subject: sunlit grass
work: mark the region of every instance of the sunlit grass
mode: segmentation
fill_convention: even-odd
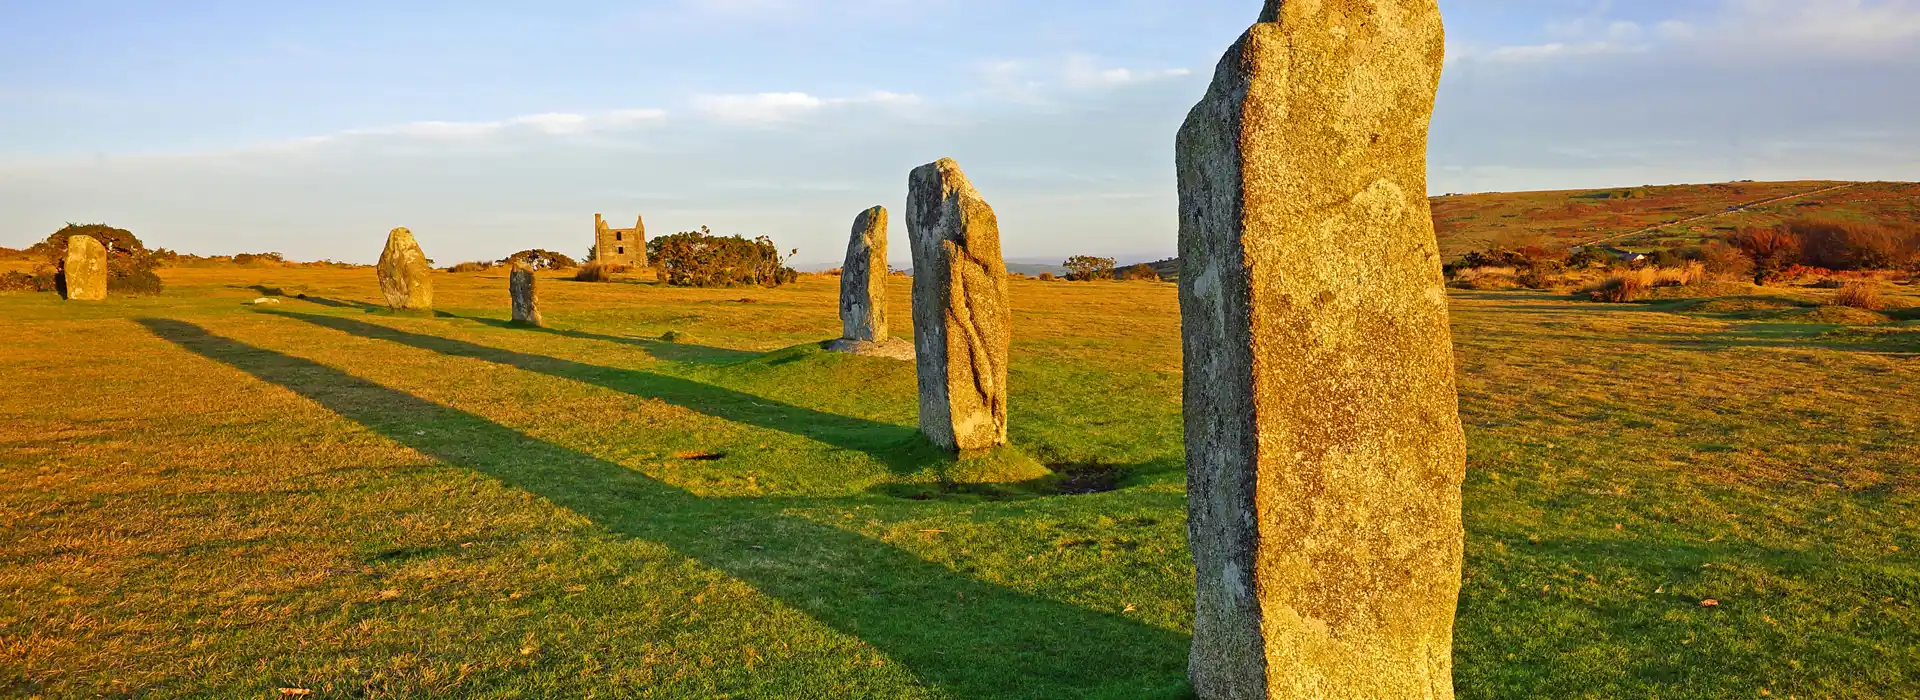
[[[1065,496],[1051,482],[983,488],[946,483],[956,466],[915,439],[911,365],[819,352],[812,344],[837,334],[835,280],[810,277],[787,289],[680,290],[629,279],[597,284],[542,278],[546,331],[508,327],[505,272],[436,276],[439,317],[381,314],[371,271],[213,267],[168,271],[168,295],[79,306],[36,294],[0,295],[0,373],[0,696],[113,694],[254,696],[303,687],[321,696],[1181,697],[1193,591],[1185,539],[1177,304],[1170,284],[1016,282],[1012,422],[1013,458],[1108,470],[1117,491]],[[1920,562],[1916,562],[1920,412],[1913,319],[1860,329],[1754,314],[1806,310],[1802,300],[1711,307],[1694,299],[1608,306],[1535,293],[1457,292],[1453,301],[1469,447],[1467,578],[1460,610],[1456,668],[1461,697],[1909,697],[1920,683]],[[254,307],[260,286],[309,298]],[[907,285],[900,279],[892,303],[904,327]]]

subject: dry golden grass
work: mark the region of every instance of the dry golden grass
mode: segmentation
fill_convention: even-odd
[[[1839,290],[1834,293],[1830,301],[1831,305],[1874,311],[1886,309],[1886,301],[1881,292],[1880,284],[1870,280],[1857,280],[1845,283]]]

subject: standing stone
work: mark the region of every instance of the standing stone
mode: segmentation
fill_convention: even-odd
[[[876,342],[889,336],[887,294],[887,212],[884,207],[876,206],[861,213],[855,220],[841,276],[841,315],[844,339]]]
[[[522,263],[515,262],[512,267],[509,278],[510,285],[512,323],[537,327],[544,326],[538,307],[538,301],[536,289],[537,279],[532,268]]]
[[[1461,494],[1465,449],[1457,405],[1446,299],[1426,189],[1427,136],[1445,49],[1436,0],[1268,0],[1260,19],[1220,61],[1211,86],[1179,132],[1177,150],[1190,540],[1197,571],[1197,607],[1189,673],[1202,698],[1452,698],[1452,637],[1462,560]]]
[[[1007,274],[1001,252],[996,216],[952,159],[944,159],[915,169],[910,176],[907,218],[914,264],[912,308],[916,339],[921,429],[933,443],[949,450],[975,450],[999,446],[1007,443],[1007,390],[1010,319],[1007,303]]]
[[[93,301],[105,300],[107,296],[107,250],[96,238],[84,235],[73,235],[68,238],[66,256],[63,269],[65,299]]]
[[[877,206],[861,213],[854,222],[846,259],[841,271],[840,313],[843,324],[843,337],[829,344],[828,349],[837,352],[911,360],[914,356],[913,344],[890,336],[887,291],[888,271],[887,210]]]
[[[390,307],[397,310],[431,310],[433,303],[433,297],[429,263],[410,231],[405,228],[396,228],[391,231],[377,267],[377,271],[382,291]]]

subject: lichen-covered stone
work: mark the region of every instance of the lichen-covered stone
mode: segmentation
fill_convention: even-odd
[[[1259,20],[1225,55],[1206,95],[1190,114],[1177,143],[1190,535],[1197,574],[1197,608],[1189,671],[1202,698],[1450,698],[1453,624],[1461,571],[1464,444],[1457,406],[1446,298],[1426,194],[1427,133],[1445,49],[1436,0],[1269,0]]]
[[[84,235],[73,235],[67,239],[67,253],[62,270],[65,298],[69,300],[98,301],[106,299],[108,277],[107,252],[103,244],[93,237]]]
[[[398,310],[430,310],[434,304],[429,262],[410,232],[407,228],[392,229],[376,268],[382,292],[391,308]]]
[[[538,306],[537,281],[533,268],[517,261],[509,272],[509,283],[511,302],[511,322],[518,324],[539,327],[544,325]]]
[[[944,159],[915,169],[910,175],[907,219],[914,265],[913,312],[917,358],[921,430],[935,445],[954,450],[984,449],[1007,444],[1007,389],[1010,316],[1007,305],[1007,274],[1000,246],[996,216],[952,159]]]
[[[843,324],[843,339],[872,342],[883,340],[889,337],[887,286],[888,269],[887,254],[887,237],[888,219],[885,207],[876,206],[861,213],[854,222],[845,261],[841,273],[840,313]]]

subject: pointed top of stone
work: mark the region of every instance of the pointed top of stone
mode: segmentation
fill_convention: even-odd
[[[1277,22],[1279,18],[1279,13],[1282,7],[1289,0],[1266,0],[1265,4],[1256,22],[1266,23],[1269,22]]]

